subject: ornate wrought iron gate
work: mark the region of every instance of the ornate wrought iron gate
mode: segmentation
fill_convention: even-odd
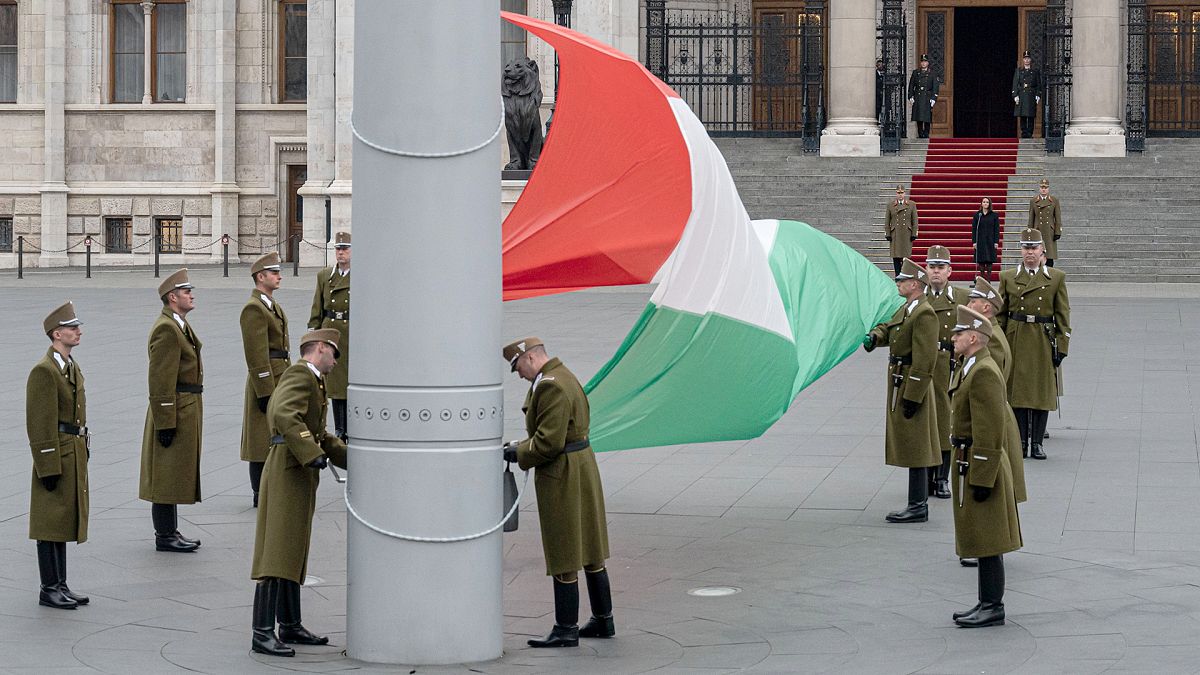
[[[1046,144],[1046,151],[1050,153],[1063,153],[1065,131],[1070,118],[1071,86],[1072,25],[1070,15],[1066,7],[1066,0],[1048,0],[1045,15],[1045,38],[1044,47],[1045,69],[1045,91],[1046,97],[1043,119],[1043,134]]]
[[[1168,136],[1187,136],[1200,135],[1200,3],[1169,7],[1138,7],[1140,3],[1130,2],[1130,22],[1137,8],[1143,14],[1145,39],[1135,46],[1131,27],[1130,48],[1130,72],[1133,73],[1133,60],[1138,57],[1144,73],[1145,127],[1146,134]],[[1145,48],[1135,55],[1134,48]]]
[[[667,8],[665,0],[646,0],[647,68],[672,88],[687,102],[713,136],[783,136],[803,138],[805,152],[819,151],[820,134],[825,125],[825,0],[810,0],[798,4],[795,10],[750,16],[742,12],[692,11]]]
[[[905,75],[907,71],[907,24],[902,0],[883,0],[881,21],[877,28],[877,38],[880,44],[880,57],[883,62],[883,75],[876,78],[876,113],[881,125],[881,150],[885,153],[898,153],[905,128]]]
[[[1127,85],[1126,100],[1127,104],[1125,125],[1126,129],[1126,151],[1131,152],[1144,152],[1147,129],[1147,68],[1148,46],[1146,5],[1144,0],[1128,0],[1127,11]]]

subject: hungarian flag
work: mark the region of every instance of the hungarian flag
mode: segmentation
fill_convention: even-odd
[[[568,29],[520,15],[504,13],[503,17],[550,43],[560,60],[560,86],[551,132],[533,176],[502,228],[505,300],[601,286],[658,282],[649,303],[613,357],[585,387],[591,407],[591,443],[597,451],[758,437],[782,415],[798,392],[852,353],[870,327],[890,316],[901,302],[891,279],[853,249],[803,223],[786,220],[751,221],[724,160],[697,117],[678,95],[628,55]]]

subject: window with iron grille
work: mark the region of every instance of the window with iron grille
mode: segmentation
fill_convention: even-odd
[[[10,217],[0,218],[0,252],[12,252],[13,248],[13,219]]]
[[[128,218],[105,218],[105,235],[106,253],[126,253],[131,252],[132,219]]]
[[[182,221],[177,218],[161,218],[156,220],[156,229],[159,239],[158,249],[160,253],[168,254],[171,253],[182,253]]]

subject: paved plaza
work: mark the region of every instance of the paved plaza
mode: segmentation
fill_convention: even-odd
[[[928,524],[886,525],[884,515],[905,502],[907,472],[883,465],[885,356],[858,352],[802,394],[785,417],[758,440],[622,451],[599,456],[609,513],[617,639],[582,641],[578,650],[530,650],[524,640],[545,633],[553,622],[551,583],[544,574],[532,488],[526,496],[520,531],[505,535],[505,656],[498,661],[443,668],[379,667],[345,658],[345,514],[341,485],[322,481],[309,572],[318,579],[303,588],[304,623],[333,639],[329,647],[301,647],[293,660],[250,654],[250,560],[255,522],[245,464],[238,460],[244,369],[237,316],[251,286],[243,267],[224,280],[217,269],[193,273],[199,307],[189,318],[203,342],[206,371],[203,504],[180,507],[183,532],[204,540],[196,554],[155,553],[148,504],[137,499],[140,445],[146,405],[145,336],[160,307],[150,271],[103,269],[89,281],[77,270],[0,277],[7,355],[0,364],[0,621],[0,673],[332,672],[635,673],[917,673],[1179,673],[1200,671],[1200,460],[1197,449],[1200,368],[1200,290],[1190,286],[1074,286],[1072,339],[1062,417],[1050,416],[1049,461],[1026,463],[1030,500],[1020,508],[1025,548],[1007,557],[1007,626],[976,630],[955,628],[950,613],[975,604],[976,572],[957,564],[950,501],[932,500]],[[39,327],[46,312],[70,298],[86,325],[77,357],[87,377],[92,448],[90,541],[68,549],[70,587],[93,598],[90,606],[67,612],[38,606],[35,546],[26,538],[31,463],[24,425],[24,383],[29,369],[48,347]],[[528,300],[506,305],[504,336],[538,335],[585,380],[610,356],[641,310],[650,292],[643,286]],[[287,271],[279,297],[289,314],[293,347],[309,314],[315,270]],[[511,375],[506,381],[506,438],[522,435],[523,384]],[[730,586],[739,592],[719,597],[688,592]]]

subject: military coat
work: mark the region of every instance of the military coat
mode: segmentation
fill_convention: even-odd
[[[1029,212],[1028,228],[1041,230],[1046,258],[1053,260],[1057,258],[1057,240],[1062,236],[1062,222],[1060,201],[1050,194],[1044,199],[1039,195],[1031,200]]]
[[[1007,432],[1012,440],[1005,443],[1004,447],[1008,450],[1014,485],[1014,489],[1017,503],[1022,503],[1027,500],[1025,476],[1019,430],[1015,416],[1012,412],[1010,406],[1009,425]],[[1007,383],[1011,370],[1011,353],[1009,344],[1005,335],[996,318],[991,319],[993,331],[988,344],[988,353],[999,369]]]
[[[1064,272],[1043,265],[1031,275],[1023,266],[1016,269],[1005,270],[1000,275],[999,292],[1006,310],[998,319],[1007,337],[1012,353],[1011,373],[1008,379],[1009,400],[1013,408],[1028,408],[1042,410],[1055,410],[1057,406],[1056,395],[1057,390],[1056,373],[1053,366],[1050,335],[1055,336],[1060,354],[1067,354],[1071,335],[1069,301]],[[1018,320],[1012,318],[1014,314],[1037,318]]]
[[[941,464],[941,443],[938,438],[937,410],[932,391],[933,373],[938,353],[937,330],[937,316],[927,301],[922,296],[900,307],[889,321],[878,325],[870,331],[877,345],[889,345],[889,365],[886,383],[887,390],[885,459],[888,465],[913,468],[936,466]],[[909,420],[903,417],[903,399],[920,403],[917,413]],[[899,388],[895,387],[893,373],[899,376]]]
[[[954,360],[954,350],[950,341],[957,321],[957,307],[968,301],[967,292],[949,285],[940,293],[935,293],[931,285],[927,290],[927,300],[937,316],[938,334],[938,348],[933,376],[933,393],[937,414],[939,449],[944,452],[950,451],[949,436],[950,430],[949,397],[948,391],[951,373],[951,365]]]
[[[244,352],[248,373],[245,386],[240,458],[244,461],[265,462],[270,446],[270,430],[266,414],[259,409],[258,400],[272,395],[279,378],[290,363],[287,353],[289,349],[287,318],[281,304],[256,289],[241,311],[240,322]]]
[[[1012,87],[1012,97],[1016,100],[1014,104],[1014,117],[1037,117],[1037,99],[1042,96],[1043,81],[1040,69],[1019,67],[1014,72]]]
[[[570,452],[564,452],[566,445],[586,440],[589,432],[590,412],[588,401],[575,375],[557,358],[552,358],[543,366],[527,394],[523,408],[528,436],[517,448],[518,465],[523,469],[534,469],[539,517],[547,575],[565,574],[590,565],[601,565],[609,556],[609,548],[604,497],[599,470],[591,446]]]
[[[885,222],[885,236],[889,242],[890,256],[894,258],[912,257],[912,241],[918,237],[918,208],[911,200],[893,200],[887,210]]]
[[[29,523],[29,539],[62,542],[71,541],[84,542],[87,538],[89,514],[88,476],[88,445],[85,437],[60,431],[59,424],[63,423],[82,428],[86,427],[86,399],[83,374],[77,362],[72,360],[61,365],[54,350],[50,348],[47,353],[32,369],[27,380],[26,407],[27,434],[33,458]],[[59,481],[54,491],[47,491],[39,479],[59,475]]]
[[[908,86],[908,98],[912,100],[911,121],[928,123],[932,122],[932,101],[936,101],[940,88],[939,78],[930,70],[915,69],[911,74]]]
[[[288,367],[278,381],[267,410],[272,435],[283,437],[284,443],[272,444],[262,475],[251,578],[275,577],[303,583],[307,573],[307,564],[320,470],[306,465],[324,454],[336,466],[345,468],[347,464],[347,449],[344,442],[326,431],[327,397],[322,377],[306,362],[301,360]]]
[[[955,437],[970,439],[970,447],[965,450],[956,450],[951,475],[957,554],[962,558],[1001,555],[1021,548],[1022,541],[1009,452],[1004,443],[1012,442],[1006,430],[1011,413],[1005,398],[1005,383],[999,369],[985,349],[972,356],[956,372],[951,385],[952,433]],[[991,487],[991,495],[982,502],[975,501],[971,487]],[[967,461],[967,471],[960,484],[958,460]]]
[[[323,269],[317,274],[317,284],[311,313],[308,325],[308,329],[335,328],[342,332],[338,344],[340,355],[334,368],[325,378],[325,385],[329,398],[345,400],[347,396],[349,349],[350,275],[350,270],[343,276],[338,270],[338,266],[334,265]]]
[[[202,441],[203,406],[201,393],[180,391],[181,385],[190,388],[203,387],[202,345],[189,323],[181,318],[177,321],[172,311],[165,306],[152,327],[148,344],[148,378],[149,404],[145,422],[142,448],[139,498],[158,504],[191,504],[201,501],[200,464]],[[176,434],[171,445],[165,448],[160,444],[156,432],[165,429],[176,429]]]

